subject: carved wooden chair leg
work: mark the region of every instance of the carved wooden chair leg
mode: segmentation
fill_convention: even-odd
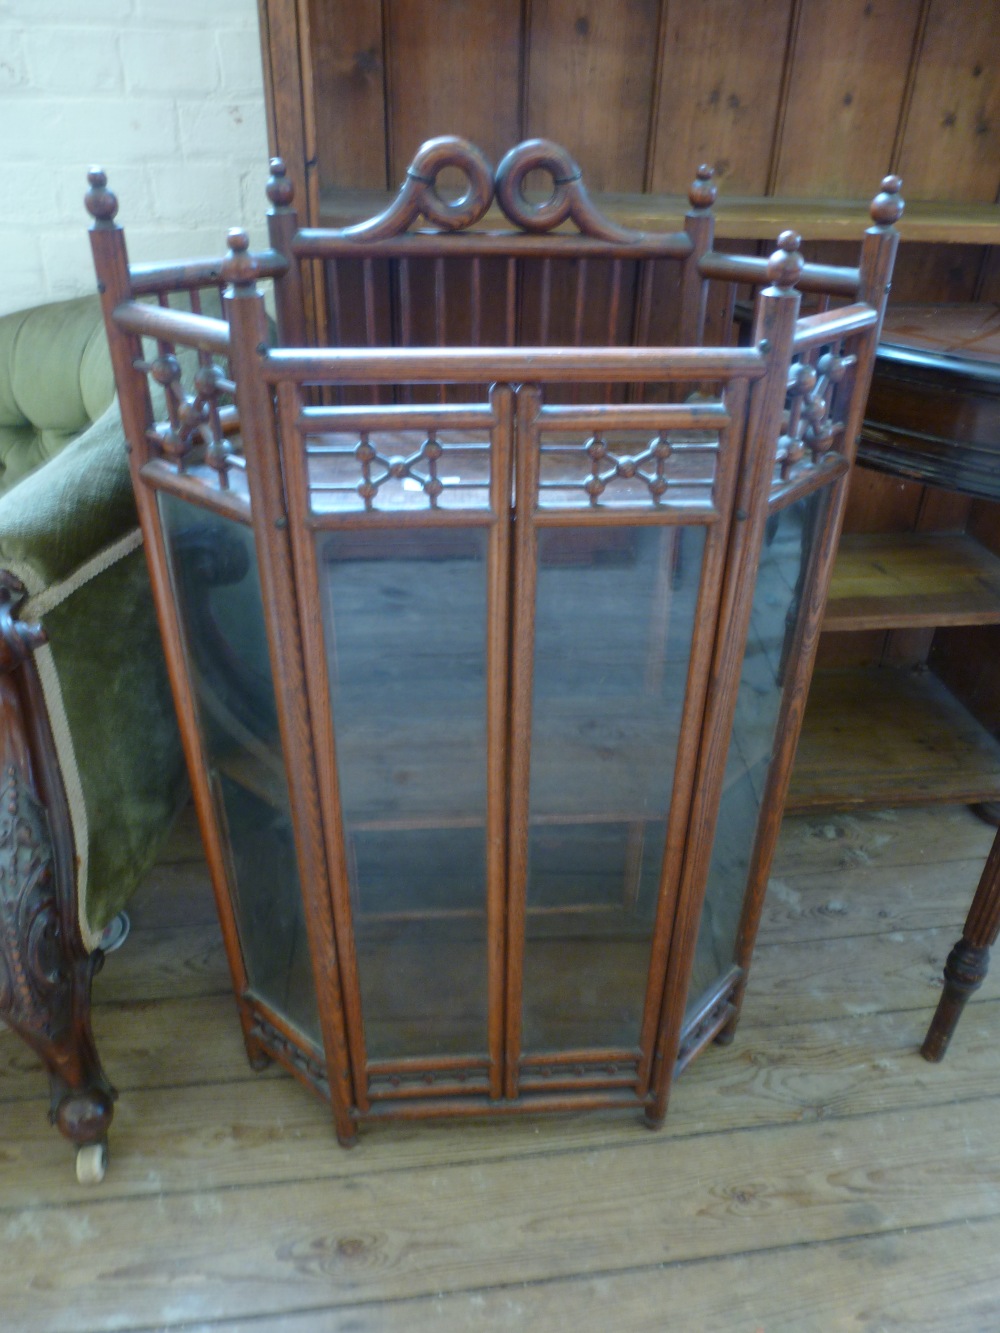
[[[950,953],[944,969],[944,989],[920,1053],[929,1061],[937,1062],[943,1059],[966,1002],[979,987],[987,974],[991,946],[995,943],[1000,931],[1000,832],[998,832],[990,852],[965,923],[963,934]]]
[[[24,592],[8,575],[0,577],[0,1016],[38,1055],[49,1073],[51,1100],[50,1118],[78,1148],[77,1171],[81,1180],[99,1180],[104,1174],[107,1132],[112,1118],[115,1093],[101,1067],[90,1025],[91,983],[104,955],[84,949],[75,918],[75,857],[67,810],[32,651],[45,641],[41,629],[16,620],[12,614]]]

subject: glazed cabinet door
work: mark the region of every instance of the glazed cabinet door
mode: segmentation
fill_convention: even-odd
[[[463,405],[307,408],[294,386],[282,386],[286,433],[298,430],[300,443],[287,471],[290,520],[337,931],[339,960],[357,1105],[373,1111],[383,1099],[501,1095],[510,500],[513,390],[497,386],[484,401]]]
[[[513,646],[506,1095],[645,1094],[660,1004],[716,619],[732,492],[732,466],[724,429],[672,429],[676,408],[651,406],[546,407],[537,391],[519,391]]]

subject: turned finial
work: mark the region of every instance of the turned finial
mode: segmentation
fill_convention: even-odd
[[[107,176],[103,169],[94,166],[88,173],[87,177],[90,187],[84,198],[86,209],[94,219],[97,226],[111,226],[118,210],[118,200],[115,194],[107,188]]]
[[[266,186],[266,194],[272,205],[277,208],[286,208],[291,205],[294,197],[294,183],[286,176],[286,167],[284,161],[281,157],[275,157],[270,160],[271,175]]]
[[[249,238],[245,230],[233,227],[228,233],[229,254],[221,266],[221,277],[228,283],[235,287],[252,287],[255,283],[258,271],[258,262],[249,252]]]
[[[793,288],[800,276],[804,267],[804,261],[799,251],[801,244],[801,236],[794,231],[786,230],[779,235],[777,243],[778,248],[769,258],[767,268],[768,280],[775,286],[782,288]]]
[[[710,209],[716,201],[718,190],[714,180],[714,168],[707,164],[703,164],[697,169],[696,178],[689,188],[688,195],[689,201],[692,208],[704,210]]]
[[[877,225],[890,226],[898,222],[904,211],[905,203],[900,194],[902,184],[901,177],[894,175],[888,175],[882,180],[880,192],[874,197],[870,206],[870,213],[873,220]]]

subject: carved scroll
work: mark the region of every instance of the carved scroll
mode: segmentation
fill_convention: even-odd
[[[481,151],[468,141],[451,135],[428,140],[418,151],[395,199],[380,215],[339,232],[340,238],[370,242],[400,235],[421,218],[442,231],[460,231],[474,226],[485,216],[494,198],[507,219],[521,230],[534,233],[549,232],[571,220],[583,235],[611,242],[631,243],[642,239],[643,233],[619,227],[598,210],[585,188],[580,167],[564,148],[546,139],[528,139],[507,152],[495,172]],[[459,199],[447,199],[439,192],[438,177],[447,167],[463,174],[467,187]],[[548,172],[552,183],[551,196],[540,201],[527,198],[524,182],[533,171]],[[287,208],[293,196],[281,160],[269,186],[269,197]],[[708,177],[698,177],[702,187],[698,197],[710,206]]]

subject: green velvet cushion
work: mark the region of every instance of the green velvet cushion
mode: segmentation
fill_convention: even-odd
[[[58,455],[0,497],[0,568],[12,571],[30,591],[24,614],[37,613],[49,636],[48,660],[54,670],[41,673],[51,723],[64,737],[57,739],[77,842],[88,849],[78,884],[78,911],[85,940],[90,941],[126,902],[156,855],[186,789],[183,761],[142,548],[130,544],[137,522],[118,407],[114,404],[100,419]],[[74,767],[80,778],[75,784],[68,769]]]
[[[107,409],[114,395],[114,382],[99,301],[94,297],[85,297],[18,312],[0,318],[0,493],[9,489],[54,455]]]
[[[70,577],[81,563],[137,526],[137,521],[120,417],[116,403],[92,426],[43,467],[0,496],[0,568],[13,570],[33,594]]]
[[[151,595],[144,553],[141,546],[76,590],[44,617],[80,778],[88,830],[88,868],[78,912],[93,934],[99,931],[120,911],[156,858],[187,790],[186,773]]]

